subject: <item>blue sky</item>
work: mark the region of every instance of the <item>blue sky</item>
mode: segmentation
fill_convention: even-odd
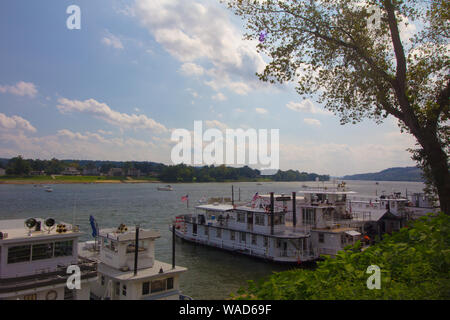
[[[318,104],[297,95],[293,84],[272,86],[258,80],[254,73],[263,69],[267,59],[256,52],[255,42],[242,40],[243,29],[241,21],[219,1],[145,0],[120,1],[116,0],[75,1],[51,0],[42,1],[9,0],[0,2],[0,157],[24,156],[34,158],[155,161],[171,164],[170,153],[174,143],[170,141],[171,130],[178,128],[193,129],[194,120],[203,120],[206,127],[229,128],[280,129],[280,168],[338,175],[381,170],[388,167],[415,165],[406,149],[414,146],[414,140],[408,135],[400,133],[395,121],[389,118],[380,126],[368,120],[356,125],[340,126],[338,117],[328,113]],[[70,30],[66,28],[67,7],[74,4],[81,8],[81,30]]]

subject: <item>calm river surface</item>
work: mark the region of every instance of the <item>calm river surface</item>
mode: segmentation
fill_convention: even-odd
[[[93,215],[101,228],[116,227],[121,223],[129,225],[139,224],[144,228],[158,229],[162,235],[156,242],[156,259],[171,263],[171,234],[168,228],[172,218],[181,213],[186,213],[186,203],[181,201],[181,197],[188,193],[191,211],[198,200],[204,197],[231,197],[231,185],[234,185],[235,199],[238,200],[238,190],[241,189],[241,200],[250,200],[257,191],[261,194],[270,192],[281,193],[289,193],[300,190],[302,185],[317,186],[318,182],[272,182],[259,185],[254,182],[245,182],[241,183],[211,183],[175,184],[173,192],[157,191],[156,187],[163,184],[144,183],[140,184],[58,184],[52,186],[53,192],[45,192],[44,188],[31,185],[0,185],[0,219],[39,217],[44,218],[50,217],[70,223],[75,215],[76,222],[85,233],[81,240],[92,240],[88,216]],[[189,269],[181,278],[181,289],[183,293],[197,299],[227,299],[231,292],[235,292],[241,287],[245,287],[248,280],[257,280],[272,273],[293,268],[265,262],[256,259],[215,249],[177,241],[176,254],[176,264]],[[362,196],[374,196],[382,191],[388,193],[395,191],[421,192],[425,185],[415,182],[380,182],[377,186],[374,181],[347,181],[347,187]],[[330,181],[324,186],[333,186]]]

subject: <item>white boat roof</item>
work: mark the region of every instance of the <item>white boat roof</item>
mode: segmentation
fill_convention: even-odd
[[[117,280],[124,281],[133,281],[140,280],[142,281],[154,278],[164,278],[171,275],[187,271],[188,269],[184,267],[179,266],[175,266],[175,269],[172,269],[172,265],[167,263],[162,262],[154,259],[154,263],[153,267],[149,268],[137,269],[137,275],[134,275],[134,270],[125,271],[121,271],[107,265],[103,263],[98,264],[98,271],[100,274],[104,274]],[[162,268],[163,273],[159,273]]]
[[[292,198],[292,194],[274,194],[274,198],[279,197],[287,197]],[[304,197],[300,195],[297,192],[296,195],[296,199],[303,200],[304,198]],[[265,198],[270,198],[270,194],[263,194],[259,195],[260,197]]]
[[[20,219],[0,220],[0,231],[3,233],[4,237],[0,242],[5,242],[17,240],[28,240],[33,239],[33,241],[37,241],[52,237],[52,238],[65,236],[70,235],[74,236],[74,235],[78,236],[82,234],[82,232],[74,232],[72,229],[72,225],[64,222],[55,222],[55,224],[49,232],[46,228],[44,223],[45,219],[35,218],[37,222],[41,222],[41,231],[35,231],[33,227],[30,235],[29,230],[25,225],[26,219]],[[56,232],[56,226],[59,224],[66,224],[66,232],[60,233]]]
[[[221,212],[233,210],[234,208],[234,206],[233,205],[225,204],[203,204],[205,205],[201,205],[194,207],[198,209],[217,211],[221,211]]]
[[[128,227],[127,226],[128,230],[124,232],[118,232],[117,228],[101,229],[98,236],[114,240],[121,241],[126,241],[135,240],[136,235],[135,231],[136,231],[135,227]],[[160,232],[156,230],[140,229],[139,232],[139,240],[151,238],[155,239],[160,237]]]
[[[310,190],[302,190],[298,191],[299,193],[308,194],[331,194],[338,195],[355,194],[358,192],[352,191],[338,191],[319,189],[314,189]]]

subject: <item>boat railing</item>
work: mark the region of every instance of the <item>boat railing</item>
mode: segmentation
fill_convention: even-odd
[[[67,273],[67,267],[60,266],[54,271],[37,273],[26,276],[19,276],[12,278],[4,278],[0,279],[0,293],[15,291],[18,291],[36,288],[38,286],[48,286],[66,282],[69,276]],[[77,266],[80,268],[81,274],[81,279],[97,277],[97,263],[86,258],[79,258]]]

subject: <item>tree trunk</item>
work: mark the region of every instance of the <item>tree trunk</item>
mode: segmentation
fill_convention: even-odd
[[[447,155],[443,149],[435,133],[424,130],[416,136],[418,140],[425,152],[426,162],[429,166],[431,170],[431,176],[433,184],[437,190],[441,209],[445,214],[450,214],[450,175]]]

